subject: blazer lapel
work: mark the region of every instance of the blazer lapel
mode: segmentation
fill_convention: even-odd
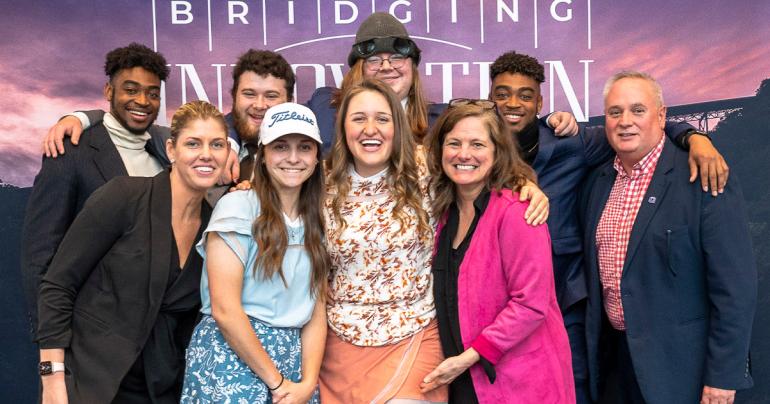
[[[93,160],[104,180],[106,182],[115,177],[128,175],[127,171],[120,155],[116,147],[110,138],[104,125],[100,124],[94,127],[90,137],[89,146],[96,150]]]
[[[150,207],[152,211],[150,213],[151,257],[150,262],[151,268],[148,294],[151,308],[158,308],[161,301],[157,300],[163,296],[168,281],[171,259],[170,255],[172,250],[171,245],[172,241],[171,226],[171,196],[169,171],[165,169],[162,173],[153,178]]]
[[[634,256],[638,249],[640,242],[663,199],[670,184],[670,179],[668,175],[673,169],[675,153],[674,146],[667,138],[665,144],[655,170],[650,184],[645,194],[633,225],[629,240],[623,271],[623,276],[633,260]]]
[[[592,188],[588,206],[589,215],[586,223],[587,229],[591,229],[590,235],[590,246],[595,246],[589,251],[596,251],[595,245],[596,243],[596,232],[598,224],[607,202],[611,190],[614,184],[617,174],[611,162],[600,168],[601,172],[596,180],[595,184]]]
[[[558,140],[551,129],[546,127],[538,121],[538,132],[539,130],[538,139],[539,143],[538,148],[538,152],[532,165],[533,169],[538,173],[541,172],[550,159],[557,141]]]

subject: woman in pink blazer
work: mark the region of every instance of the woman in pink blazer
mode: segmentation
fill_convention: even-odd
[[[450,383],[450,403],[575,403],[575,398],[569,344],[555,295],[549,236],[546,225],[528,226],[523,217],[528,203],[519,201],[518,191],[527,179],[535,181],[533,170],[523,162],[503,122],[499,117],[491,100],[452,100],[449,109],[437,120],[428,142],[428,162],[433,178],[432,189],[434,193],[433,212],[439,223],[433,262],[434,291],[440,335],[446,359],[432,372],[425,377],[422,387],[425,391]]]

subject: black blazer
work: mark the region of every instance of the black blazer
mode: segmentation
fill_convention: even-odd
[[[47,270],[66,232],[90,195],[98,188],[114,177],[127,176],[127,171],[117,150],[103,125],[99,124],[84,131],[78,147],[70,143],[69,138],[65,139],[65,153],[56,158],[43,158],[41,169],[35,178],[33,188],[27,204],[22,240],[21,271],[24,290],[28,300],[28,310],[33,335],[37,325],[37,299],[40,282]],[[148,141],[147,149],[164,167],[170,164],[165,154],[165,149],[160,147],[161,141]]]
[[[723,389],[744,389],[752,385],[748,360],[749,344],[757,295],[757,275],[742,193],[736,177],[732,176],[723,194],[715,198],[701,190],[699,181],[689,183],[688,154],[675,147],[668,138],[632,229],[621,280],[621,295],[625,316],[627,341],[641,392],[648,403],[699,403],[704,384]],[[601,361],[603,327],[609,327],[604,313],[596,244],[596,229],[617,174],[610,162],[599,168],[589,177],[581,203],[586,213],[585,253],[588,283],[588,299],[586,323],[590,385],[594,398],[598,398],[599,385],[605,378]]]
[[[42,349],[65,348],[66,379],[69,401],[75,403],[89,403],[110,402],[124,377],[139,355],[155,323],[166,290],[171,262],[172,245],[171,218],[171,192],[168,170],[152,178],[134,177],[118,177],[94,192],[72,225],[41,284],[39,302],[40,319],[37,342]],[[203,200],[202,227],[212,211]]]

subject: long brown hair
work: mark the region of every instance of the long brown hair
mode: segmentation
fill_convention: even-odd
[[[443,144],[447,133],[453,130],[456,125],[462,120],[471,117],[477,117],[481,119],[495,148],[493,164],[486,179],[486,189],[500,192],[504,189],[510,189],[516,192],[529,180],[536,184],[536,176],[532,168],[523,161],[510,133],[502,119],[494,109],[470,103],[448,108],[438,119],[426,140],[428,169],[431,175],[431,190],[433,194],[432,209],[433,218],[440,220],[455,198],[455,185],[443,170],[442,165]]]
[[[386,99],[393,117],[394,128],[393,147],[388,166],[387,184],[396,201],[392,213],[404,227],[408,221],[405,206],[410,208],[417,214],[419,237],[429,239],[432,233],[428,214],[422,205],[422,195],[416,157],[416,145],[406,121],[406,117],[400,102],[389,86],[378,80],[367,79],[358,84],[350,87],[343,97],[338,112],[336,123],[336,137],[332,152],[327,161],[327,167],[329,172],[327,181],[336,187],[336,192],[332,197],[332,216],[338,225],[337,234],[341,233],[347,224],[341,215],[342,205],[349,193],[351,184],[348,172],[348,166],[355,162],[346,141],[345,122],[350,102],[355,97],[366,92],[378,93]]]
[[[278,272],[285,286],[287,284],[282,269],[283,259],[288,246],[288,236],[278,193],[264,163],[264,146],[259,146],[255,156],[256,166],[251,185],[258,197],[260,204],[260,213],[252,225],[253,236],[258,246],[257,258],[254,267],[254,275],[261,271],[263,279],[268,279]],[[330,265],[330,260],[324,245],[324,220],[321,212],[324,192],[324,184],[321,163],[321,148],[318,146],[318,163],[310,177],[303,183],[300,191],[298,212],[304,223],[304,246],[310,257],[312,269],[310,291],[317,297],[324,297]]]
[[[411,67],[412,71],[412,81],[409,92],[407,96],[407,109],[406,111],[407,123],[417,144],[422,144],[423,140],[427,134],[428,130],[428,102],[421,83],[418,67],[412,59]],[[341,87],[334,95],[332,99],[332,105],[338,109],[342,102],[342,98],[347,91],[354,86],[359,85],[366,79],[364,73],[364,65],[365,59],[358,59],[348,72],[344,75]]]

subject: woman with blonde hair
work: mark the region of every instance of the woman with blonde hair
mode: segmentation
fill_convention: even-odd
[[[44,403],[66,402],[81,403],[178,403],[184,371],[183,355],[195,323],[200,302],[199,287],[202,261],[193,247],[208,222],[211,211],[204,197],[224,168],[229,151],[224,117],[214,106],[204,101],[193,101],[180,107],[172,118],[171,137],[166,144],[166,152],[171,161],[171,168],[151,177],[117,177],[96,190],[87,201],[65,236],[42,282],[38,301],[40,317],[38,335]]]

